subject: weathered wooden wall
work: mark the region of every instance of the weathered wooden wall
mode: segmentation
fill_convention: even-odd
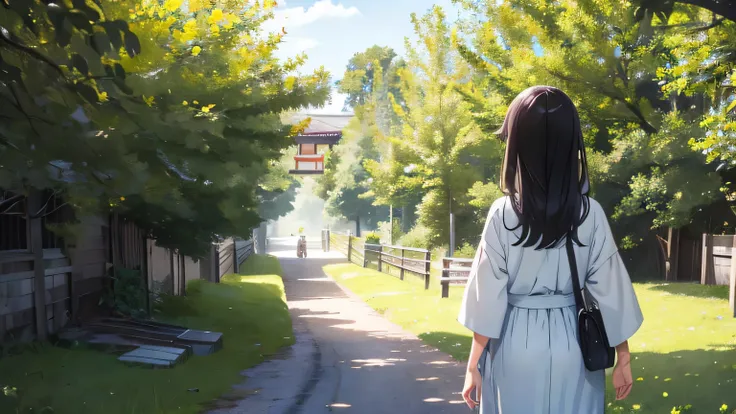
[[[0,343],[11,341],[26,341],[34,338],[36,333],[35,324],[36,305],[35,294],[35,271],[33,254],[26,252],[0,252]],[[71,313],[70,288],[72,267],[69,259],[58,249],[45,249],[43,253],[44,275],[44,300],[43,309],[47,333],[53,334],[67,324]]]
[[[730,235],[713,235],[703,234],[702,257],[700,278],[701,284],[716,285],[729,285],[732,262],[732,253],[733,247],[736,247],[734,243],[736,236]]]
[[[253,251],[253,241],[227,239],[223,243],[215,244],[207,258],[197,261],[159,246],[132,222],[116,214],[106,218],[96,217],[79,217],[75,240],[64,240],[48,229],[50,225],[63,222],[67,218],[54,214],[34,219],[26,212],[37,211],[45,201],[47,210],[61,211],[58,201],[41,192],[20,201],[9,211],[13,215],[0,215],[0,345],[9,342],[24,342],[56,333],[71,321],[79,322],[87,315],[96,316],[101,295],[111,283],[111,269],[117,267],[140,270],[148,293],[184,295],[187,282],[201,278],[217,283],[221,275],[238,271],[239,266]]]
[[[108,221],[99,217],[90,216],[80,218],[79,231],[75,241],[68,241],[67,251],[71,259],[72,271],[72,306],[74,317],[79,316],[77,310],[82,309],[81,313],[85,313],[84,309],[88,309],[97,305],[100,295],[104,288],[108,269],[108,263],[112,262],[112,252],[110,230]]]

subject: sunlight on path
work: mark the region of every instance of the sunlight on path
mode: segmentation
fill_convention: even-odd
[[[334,411],[357,413],[400,413],[405,414],[464,413],[468,410],[462,403],[460,394],[465,366],[452,360],[448,356],[421,342],[417,337],[385,319],[357,297],[345,291],[324,274],[322,266],[345,262],[344,256],[334,252],[322,253],[320,240],[308,240],[308,259],[296,259],[296,238],[269,239],[269,253],[279,258],[282,264],[288,302],[295,325],[303,324],[314,339],[321,355],[321,374],[301,407],[301,413],[318,414]]]

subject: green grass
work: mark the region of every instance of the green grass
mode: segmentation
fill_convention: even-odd
[[[645,317],[643,327],[630,341],[633,357],[634,388],[629,398],[623,402],[610,402],[608,413],[670,413],[673,407],[691,405],[688,413],[718,413],[723,404],[727,404],[730,412],[736,408],[736,318],[729,317],[726,287],[689,284],[667,284],[648,283],[634,285]],[[463,287],[452,287],[449,298],[441,300],[439,291],[435,288],[425,291],[420,279],[407,275],[405,282],[369,269],[365,269],[349,264],[325,266],[326,273],[348,288],[389,319],[428,343],[462,361],[468,357],[471,333],[456,321],[463,291]]]
[[[17,355],[0,359],[0,389],[6,386],[17,387],[18,397],[4,397],[0,391],[0,413],[36,413],[45,412],[77,414],[88,413],[101,414],[198,413],[210,402],[229,391],[232,385],[245,379],[239,374],[242,370],[260,363],[266,355],[274,353],[282,347],[293,343],[291,322],[285,302],[280,266],[276,258],[269,256],[251,256],[242,267],[242,275],[226,275],[220,285],[195,280],[188,287],[188,296],[171,298],[165,301],[157,319],[194,328],[224,332],[224,348],[213,355],[201,357],[194,356],[174,369],[152,369],[128,367],[117,361],[115,356],[88,349],[64,349],[48,345],[41,345]],[[47,405],[54,411],[42,411]],[[199,392],[188,391],[195,387]]]

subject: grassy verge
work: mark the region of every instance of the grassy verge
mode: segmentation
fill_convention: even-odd
[[[224,348],[211,356],[193,357],[175,368],[158,370],[128,367],[117,361],[115,356],[88,349],[63,349],[47,345],[42,345],[17,355],[0,359],[0,387],[9,386],[19,389],[16,397],[4,396],[0,390],[0,413],[37,413],[41,412],[71,414],[91,413],[100,414],[198,413],[208,403],[228,391],[232,385],[243,380],[239,373],[244,369],[258,364],[264,357],[293,342],[291,322],[285,302],[280,266],[276,258],[269,256],[252,256],[242,267],[242,275],[226,275],[220,285],[195,280],[188,287],[188,297],[171,297],[163,303],[158,319],[194,328],[224,332]]]
[[[684,284],[659,284],[650,283],[635,285],[645,318],[644,325],[630,342],[635,361],[633,362],[635,385],[629,398],[623,402],[611,401],[607,411],[613,413],[670,413],[674,407],[682,406],[681,413],[708,413],[730,412],[736,408],[736,320],[728,317],[727,288]],[[452,287],[449,299],[441,299],[439,291],[433,288],[425,291],[422,282],[409,276],[403,282],[394,277],[348,264],[325,266],[326,273],[351,290],[386,317],[430,344],[460,360],[467,360],[471,333],[456,321],[463,288]],[[723,403],[730,407],[725,411],[720,411]]]

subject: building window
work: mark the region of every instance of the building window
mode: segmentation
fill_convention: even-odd
[[[0,251],[29,250],[27,221],[25,214],[26,206],[26,202],[25,198],[19,198],[13,193],[6,191],[0,189]]]

